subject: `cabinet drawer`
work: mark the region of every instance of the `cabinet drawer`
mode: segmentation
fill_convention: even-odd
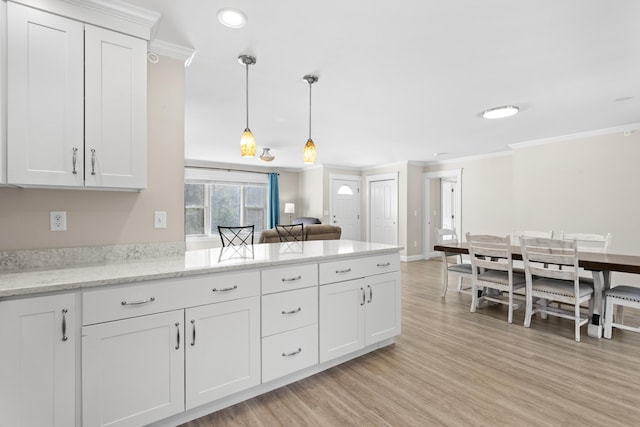
[[[250,271],[238,273],[200,275],[191,277],[152,281],[142,284],[120,286],[103,290],[87,291],[83,292],[83,325],[88,325],[103,322],[139,316],[188,307],[259,295],[260,291],[259,271]]]
[[[307,265],[299,265],[287,267],[270,269],[262,271],[262,293],[267,294],[312,286],[318,285],[318,268],[317,264],[309,264]]]
[[[262,336],[264,337],[317,323],[318,315],[318,292],[317,287],[313,287],[275,294],[266,295],[262,297]]]
[[[359,278],[399,270],[399,253],[392,253],[381,255],[371,256],[360,258],[353,258],[342,260],[323,263],[319,264],[319,276],[321,285]]]
[[[262,339],[262,379],[263,383],[286,375],[316,364],[318,363],[318,329],[316,324],[306,327],[268,337]]]

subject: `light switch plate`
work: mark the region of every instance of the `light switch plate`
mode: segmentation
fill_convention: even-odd
[[[167,222],[166,211],[155,211],[154,214],[154,228],[159,229],[166,229],[167,225]]]

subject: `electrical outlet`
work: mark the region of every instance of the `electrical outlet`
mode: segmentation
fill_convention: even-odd
[[[50,211],[50,231],[67,231],[67,226],[66,211]]]
[[[154,228],[159,229],[166,229],[167,225],[167,222],[166,211],[155,211],[154,214]]]

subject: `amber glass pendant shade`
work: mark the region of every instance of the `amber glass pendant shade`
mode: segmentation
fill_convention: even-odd
[[[241,157],[255,157],[256,149],[256,142],[254,137],[250,129],[246,128],[242,134],[241,138],[240,147]]]
[[[316,150],[315,145],[312,139],[310,137],[304,146],[303,161],[306,164],[314,164],[316,159]]]

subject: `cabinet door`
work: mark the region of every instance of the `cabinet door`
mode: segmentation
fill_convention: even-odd
[[[57,295],[0,302],[0,408],[0,426],[75,426],[75,396],[76,316],[74,295]]]
[[[321,363],[360,349],[364,347],[364,326],[365,288],[364,279],[357,279],[328,285],[320,286],[319,294],[320,300],[320,313],[319,317],[320,333],[319,351]]]
[[[365,282],[366,303],[365,307],[365,346],[387,339],[400,334],[401,324],[401,311],[400,272],[389,273],[366,277]]]
[[[7,35],[6,2],[2,1],[0,4],[0,184],[6,184],[7,173],[6,168],[6,101],[7,97],[6,72],[6,41]]]
[[[184,310],[167,312],[82,327],[82,346],[83,426],[141,426],[170,416],[184,410]]]
[[[186,410],[260,384],[260,296],[247,298],[192,308],[185,310],[187,326],[186,359]]]
[[[17,4],[8,1],[8,155],[8,181],[13,184],[63,186],[83,186],[83,146],[84,140],[83,117],[84,76],[83,69],[83,27],[81,23]]]
[[[138,188],[146,188],[146,103],[147,99],[146,88],[147,71],[146,66],[146,41],[104,29],[85,25],[85,119],[86,123],[85,156],[85,185],[97,187]]]

